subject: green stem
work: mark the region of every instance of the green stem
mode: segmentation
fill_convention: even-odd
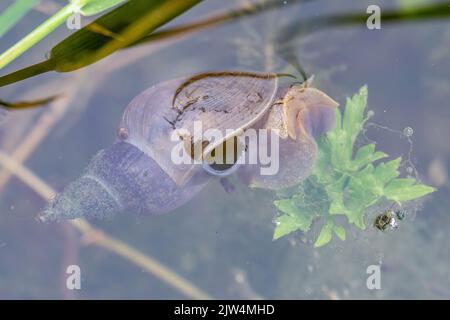
[[[77,8],[72,2],[64,7],[38,27],[17,43],[2,54],[0,56],[0,70],[7,65],[41,40],[53,31],[70,17]]]
[[[0,18],[0,38],[5,34],[21,20],[36,4],[39,0],[17,0],[6,9],[6,10],[1,13]]]

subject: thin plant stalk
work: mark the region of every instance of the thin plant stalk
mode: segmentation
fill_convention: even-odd
[[[0,16],[0,38],[5,34],[12,28],[36,5],[39,0],[17,0],[3,11]]]
[[[77,7],[72,2],[64,7],[52,16],[26,36],[2,54],[0,56],[0,70],[25,52],[52,32],[59,26],[65,22],[73,13]]]

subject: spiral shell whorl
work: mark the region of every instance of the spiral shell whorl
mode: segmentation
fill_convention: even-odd
[[[140,214],[157,214],[170,211],[180,206],[186,202],[202,188],[209,180],[206,174],[199,174],[193,177],[189,183],[182,187],[177,186],[154,161],[136,147],[126,142],[119,142],[108,148],[101,151],[93,158],[84,175],[67,186],[64,191],[55,198],[44,211],[41,220],[46,221],[84,217],[105,218],[121,211],[128,211]]]

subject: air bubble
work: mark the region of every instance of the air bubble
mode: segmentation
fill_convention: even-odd
[[[405,127],[403,130],[403,134],[408,137],[412,136],[414,132],[413,129],[414,128],[409,127]]]

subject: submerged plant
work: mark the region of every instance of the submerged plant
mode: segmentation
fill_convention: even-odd
[[[405,202],[424,196],[434,191],[432,187],[419,183],[413,178],[400,178],[399,168],[401,161],[401,157],[385,162],[378,161],[389,156],[385,152],[377,151],[374,142],[355,149],[354,144],[369,117],[366,112],[368,90],[365,85],[352,98],[348,98],[343,113],[336,109],[336,127],[317,141],[319,148],[318,157],[312,176],[297,187],[295,194],[280,199],[273,202],[281,214],[277,218],[277,224],[273,238],[277,239],[298,230],[307,233],[315,220],[321,219],[324,224],[315,242],[315,247],[320,247],[330,242],[334,233],[341,241],[346,239],[346,229],[336,223],[336,216],[344,215],[350,225],[354,225],[363,230],[366,228],[364,218],[368,208],[386,199],[401,206]]]

